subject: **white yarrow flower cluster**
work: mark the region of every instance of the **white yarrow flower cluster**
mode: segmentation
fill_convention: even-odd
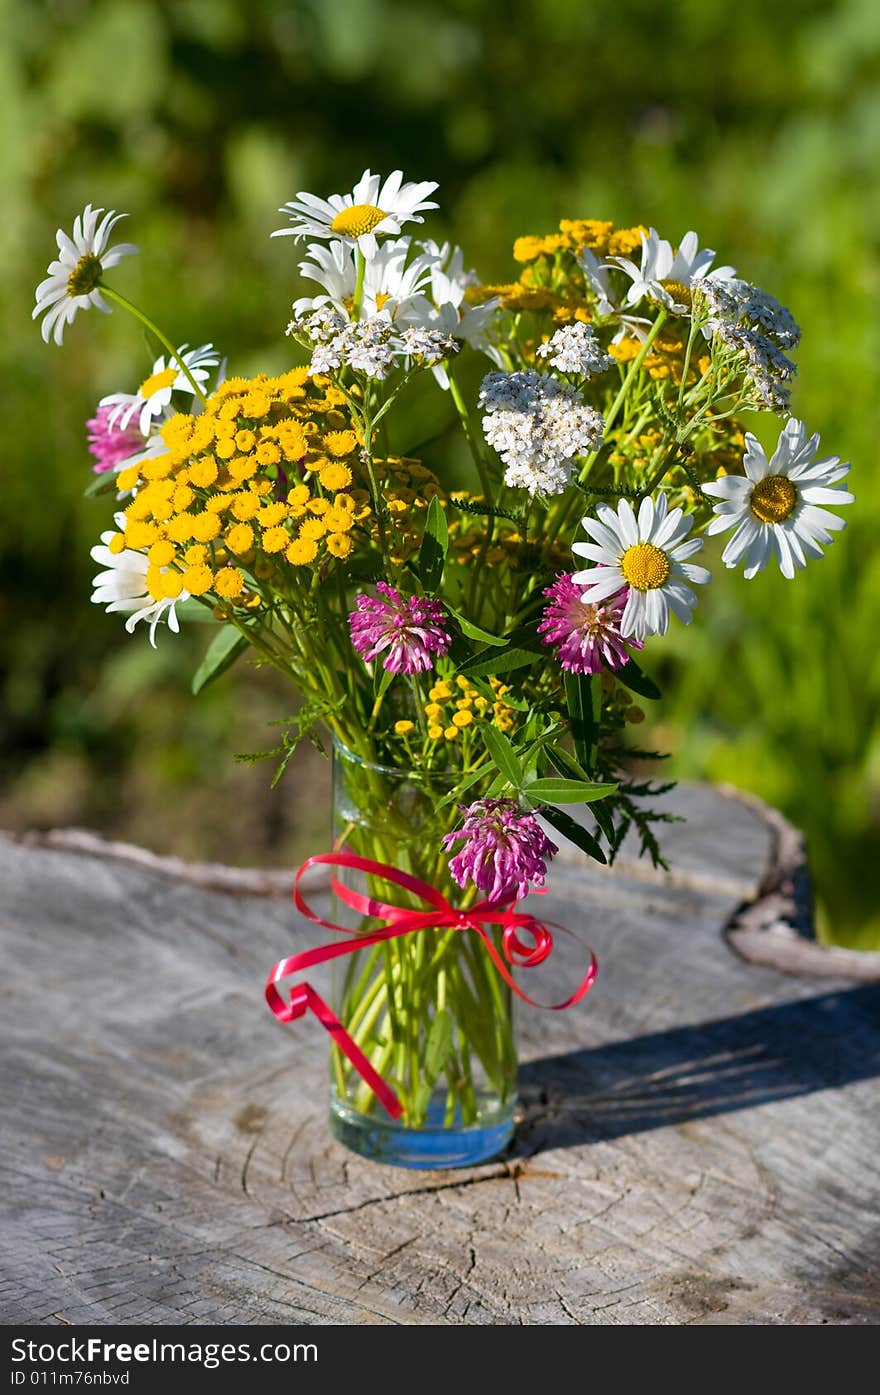
[[[459,344],[445,331],[409,326],[399,332],[390,320],[381,314],[351,322],[328,305],[288,325],[288,333],[305,332],[315,345],[311,360],[311,373],[332,373],[344,366],[378,380],[384,380],[397,364],[417,360],[420,366],[434,367],[458,352]]]
[[[592,328],[581,321],[576,321],[557,330],[548,341],[539,346],[535,356],[547,359],[551,366],[564,373],[586,377],[602,373],[612,367],[614,361],[602,348]]]
[[[787,412],[790,400],[790,385],[796,373],[796,366],[783,351],[798,346],[800,330],[789,310],[771,295],[741,279],[716,282],[707,278],[700,285],[698,294],[710,311],[705,333],[715,335],[734,352],[746,355],[748,375],[756,391],[757,404],[777,412]]]
[[[596,449],[601,443],[604,423],[600,414],[584,403],[573,387],[532,370],[507,374],[498,372],[487,374],[481,386],[478,403],[487,411],[482,423],[485,438],[506,463],[505,482],[508,486],[526,488],[531,495],[547,496],[561,493],[570,481],[572,458]]]
[[[345,316],[329,304],[326,303],[301,318],[292,320],[287,324],[286,334],[291,335],[303,333],[314,343],[326,344],[336,337],[349,322]]]
[[[433,367],[460,352],[460,345],[452,335],[437,329],[430,329],[413,325],[403,330],[397,341],[399,348],[407,357],[421,360],[425,366]]]
[[[314,374],[330,373],[344,366],[378,380],[386,379],[396,364],[393,327],[388,319],[378,316],[354,322],[345,321],[339,316],[339,326],[334,334],[327,336],[325,326],[320,326],[321,338],[313,352],[310,371]]]

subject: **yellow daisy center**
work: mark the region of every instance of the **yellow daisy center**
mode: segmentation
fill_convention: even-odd
[[[684,284],[673,280],[666,279],[660,282],[661,286],[670,294],[676,303],[688,305],[692,304],[692,294],[690,286]]]
[[[749,501],[751,513],[764,523],[781,523],[791,515],[797,504],[797,491],[794,485],[787,477],[780,475],[769,475],[755,485]]]
[[[384,211],[375,206],[366,204],[355,204],[338,212],[330,224],[331,231],[346,237],[356,238],[371,232],[387,216]]]
[[[138,390],[138,394],[142,399],[147,400],[155,393],[161,390],[172,386],[179,371],[175,368],[170,367],[151,375],[141,384]]]
[[[90,293],[99,283],[103,268],[99,257],[92,252],[88,252],[81,257],[69,275],[67,285],[67,293],[70,297]]]
[[[621,570],[628,584],[638,591],[647,591],[659,588],[666,582],[670,573],[670,563],[667,553],[652,543],[642,542],[627,548],[620,561]]]

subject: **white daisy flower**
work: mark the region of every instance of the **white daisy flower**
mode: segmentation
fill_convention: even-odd
[[[179,347],[175,356],[168,361],[164,355],[155,360],[150,374],[134,394],[114,393],[102,398],[99,405],[115,407],[108,419],[111,425],[125,429],[137,412],[140,431],[145,437],[149,434],[151,419],[164,415],[171,403],[173,391],[182,391],[194,396],[193,385],[181,366],[185,364],[193,378],[202,388],[210,376],[207,370],[220,364],[220,360],[211,343],[185,353],[188,346],[184,344]]]
[[[190,599],[188,591],[181,590],[178,597],[155,600],[147,587],[146,576],[149,563],[146,555],[129,549],[113,552],[108,545],[117,534],[110,531],[101,534],[101,544],[92,548],[90,555],[101,566],[107,568],[94,577],[91,602],[105,606],[106,612],[130,612],[125,627],[130,634],[140,620],[150,621],[149,637],[151,646],[156,647],[156,626],[164,619],[173,633],[179,633],[179,623],[176,612],[176,604]],[[114,517],[120,532],[125,528],[125,514],[117,513]]]
[[[333,194],[327,201],[301,190],[295,201],[288,202],[278,211],[289,214],[293,227],[274,231],[270,236],[290,235],[299,238],[310,236],[341,239],[356,246],[368,261],[375,257],[378,249],[377,236],[400,233],[403,222],[424,222],[420,215],[423,210],[436,208],[437,204],[426,199],[438,187],[435,182],[403,183],[402,171],[394,171],[382,184],[381,177],[366,170],[350,194]]]
[[[608,266],[600,262],[589,248],[583,246],[577,254],[577,261],[583,273],[588,288],[596,299],[595,316],[615,320],[619,327],[611,340],[616,344],[628,333],[643,341],[652,322],[648,319],[626,314],[622,305],[618,303],[611,286]]]
[[[397,319],[398,311],[429,284],[432,258],[422,252],[407,264],[413,245],[409,237],[383,242],[365,268],[360,314],[366,317],[382,314]],[[301,275],[323,286],[323,294],[313,297],[302,297],[293,304],[294,317],[299,319],[329,304],[347,317],[352,313],[357,281],[357,261],[354,244],[335,240],[328,245],[313,244],[308,247],[308,259],[298,264]]]
[[[832,532],[845,528],[845,521],[821,506],[853,503],[855,497],[838,484],[849,472],[850,464],[841,464],[838,457],[815,459],[820,437],[816,433],[807,438],[805,424],[791,417],[782,428],[775,451],[769,460],[757,439],[750,433],[745,436],[744,476],[726,476],[702,486],[703,492],[720,500],[706,531],[711,535],[735,528],[721,558],[729,569],[745,561],[744,577],[750,580],[775,557],[784,576],[792,580],[796,570],[804,567],[808,557],[822,558],[823,548],[832,542]]]
[[[131,243],[119,244],[111,249],[107,247],[108,238],[115,224],[127,215],[110,210],[99,222],[103,209],[87,205],[82,215],[75,219],[71,237],[60,228],[55,235],[60,256],[49,264],[47,277],[38,285],[32,319],[44,314],[41,330],[44,341],[48,342],[53,329],[56,344],[62,344],[64,328],[74,320],[78,311],[94,306],[105,313],[110,313],[110,308],[98,289],[102,273],[117,264],[124,256],[136,253],[139,249]]]
[[[601,603],[622,590],[627,590],[627,598],[620,624],[621,636],[642,640],[650,635],[667,633],[670,608],[684,624],[690,622],[696,597],[685,583],[704,584],[711,578],[708,569],[688,562],[703,546],[702,539],[686,539],[694,520],[679,508],[668,511],[667,498],[661,494],[657,499],[643,498],[637,517],[627,499],[620,500],[616,511],[604,503],[597,507],[597,519],[584,517],[581,524],[594,541],[573,544],[573,552],[597,564],[572,576],[573,583],[584,588],[583,599],[589,603]]]
[[[467,287],[478,283],[476,271],[464,271],[464,257],[462,249],[447,242],[440,246],[435,242],[427,241],[421,245],[430,262],[430,296],[418,294],[404,307],[398,317],[399,323],[449,336],[487,355],[500,366],[502,361],[489,342],[486,332],[498,309],[500,301],[495,297],[476,306],[468,306],[464,300]],[[439,362],[432,371],[440,387],[448,391],[450,383],[446,367]]]
[[[646,297],[657,301],[676,314],[689,314],[691,297],[690,288],[692,283],[706,277],[717,280],[728,280],[735,276],[734,267],[724,266],[709,270],[716,254],[712,249],[699,250],[697,234],[689,230],[682,239],[678,250],[674,253],[670,242],[660,238],[656,230],[652,227],[647,238],[642,232],[642,253],[641,266],[637,267],[629,258],[617,256],[609,257],[609,264],[620,267],[631,279],[632,283],[627,292],[626,301],[633,306]]]

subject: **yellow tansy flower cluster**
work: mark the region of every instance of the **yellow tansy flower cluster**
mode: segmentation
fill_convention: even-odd
[[[115,553],[127,548],[148,553],[147,587],[153,599],[210,593],[221,602],[257,608],[261,602],[259,583],[269,580],[279,564],[309,565],[327,556],[344,559],[354,550],[353,533],[370,512],[364,491],[352,487],[355,479],[353,463],[358,442],[343,394],[327,379],[297,368],[281,375],[228,379],[212,394],[200,415],[176,414],[160,428],[164,451],[120,472],[118,489],[133,496],[125,509],[124,531],[109,543]]]
[[[474,286],[466,292],[466,299],[473,305],[498,296],[504,308],[513,312],[550,310],[555,324],[565,324],[577,319],[588,320],[585,281],[575,259],[581,248],[588,248],[598,259],[613,255],[631,256],[640,248],[642,234],[648,230],[640,226],[616,229],[611,221],[584,219],[562,219],[557,232],[544,236],[528,235],[517,238],[513,248],[514,259],[525,266],[518,280],[511,283]]]
[[[602,258],[612,255],[629,256],[640,247],[642,234],[647,235],[649,230],[641,226],[618,229],[610,221],[586,219],[561,219],[557,233],[544,237],[529,236],[517,238],[513,250],[514,259],[522,263],[529,263],[543,256],[555,256],[558,251],[578,252],[585,246],[597,257]]]
[[[429,692],[429,701],[423,709],[428,723],[428,736],[433,740],[455,741],[473,726],[489,722],[506,733],[514,728],[514,710],[502,700],[510,690],[494,675],[488,680],[493,692],[492,702],[462,674],[452,679],[438,681]]]
[[[420,548],[424,532],[425,519],[431,499],[442,494],[437,477],[416,459],[405,457],[389,457],[374,463],[375,472],[381,481],[387,516],[381,523],[374,519],[371,523],[371,535],[376,546],[381,548],[384,536],[388,556],[395,565],[401,565]]]

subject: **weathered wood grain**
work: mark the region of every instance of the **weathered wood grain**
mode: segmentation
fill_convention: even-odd
[[[600,982],[583,1005],[565,1014],[521,1012],[523,1123],[509,1157],[465,1172],[412,1173],[366,1163],[331,1140],[325,1122],[325,1036],[311,1020],[281,1028],[262,1005],[262,981],[274,960],[314,941],[314,932],[278,899],[222,894],[129,859],[0,840],[0,926],[5,954],[2,1093],[3,1243],[0,1317],[4,1322],[534,1323],[869,1323],[880,1319],[880,986],[843,976],[834,955],[809,945],[811,979],[743,960],[724,940],[725,927],[763,924],[762,898],[788,894],[779,868],[780,828],[760,809],[702,786],[680,789],[673,806],[690,820],[667,830],[671,874],[660,877],[628,861],[617,871],[589,870],[562,849],[542,913],[583,932],[601,959]],[[770,921],[785,924],[781,902]]]

